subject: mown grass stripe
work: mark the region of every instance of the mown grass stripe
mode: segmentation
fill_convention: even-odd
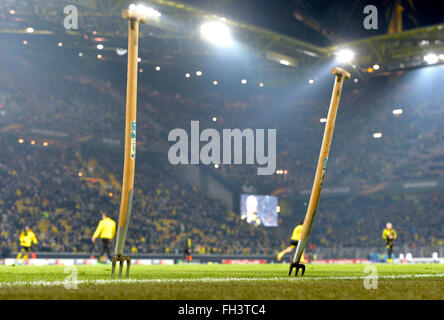
[[[236,278],[189,278],[141,279],[100,279],[92,280],[62,281],[58,280],[52,281],[22,281],[0,282],[0,288],[25,287],[44,287],[63,286],[67,284],[71,285],[75,284],[80,285],[99,285],[122,284],[164,283],[173,283],[220,282],[256,282],[279,281],[332,281],[355,280],[363,280],[368,276],[337,276],[315,277],[270,277],[256,278],[252,277]],[[429,278],[444,278],[444,273],[438,273],[436,274],[415,274],[393,275],[382,275],[378,276],[378,279],[387,279],[391,280],[402,279]]]

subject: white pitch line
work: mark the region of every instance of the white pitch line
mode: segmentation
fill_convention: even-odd
[[[22,281],[4,282],[0,283],[0,288],[25,287],[48,287],[69,285],[71,286],[75,284],[80,285],[98,285],[121,284],[132,284],[155,283],[178,283],[219,282],[241,282],[264,281],[287,281],[291,282],[298,281],[317,281],[334,280],[338,281],[345,280],[362,280],[366,278],[366,276],[347,276],[311,277],[296,277],[280,277],[258,278],[207,278],[185,279],[176,278],[168,279],[114,279],[116,280],[109,279],[66,281]],[[378,276],[378,279],[403,279],[426,278],[444,278],[444,273],[440,273],[438,274],[415,274],[393,275],[384,275]]]

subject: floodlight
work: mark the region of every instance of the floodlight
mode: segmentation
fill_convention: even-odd
[[[116,51],[117,55],[122,56],[126,54],[127,54],[128,50],[124,48],[116,48]]]
[[[352,61],[354,57],[354,52],[348,49],[343,49],[341,50],[340,50],[336,53],[337,57],[337,61],[341,63],[348,63]]]
[[[433,53],[431,53],[424,56],[424,61],[428,62],[426,63],[429,64],[433,64],[437,63],[439,59],[437,55]]]
[[[151,18],[157,18],[161,16],[161,13],[158,11],[150,7],[147,7],[143,5],[139,4],[140,5],[130,4],[129,9],[129,10],[138,12],[139,13]]]
[[[377,139],[378,139],[382,137],[382,133],[378,132],[377,132],[373,134],[373,137]]]
[[[232,43],[231,34],[229,28],[224,24],[220,22],[207,22],[202,24],[200,28],[202,37],[206,40],[215,45],[220,46],[230,46]]]

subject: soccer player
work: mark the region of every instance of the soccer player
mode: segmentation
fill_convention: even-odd
[[[191,238],[188,238],[187,240],[187,244],[184,250],[185,258],[185,259],[187,262],[191,262],[192,260],[192,251],[191,242]]]
[[[385,241],[386,239],[386,245],[388,257],[387,262],[391,263],[392,262],[393,242],[393,241],[397,239],[397,233],[390,222],[386,223],[386,227],[383,231],[382,236]]]
[[[302,221],[294,228],[290,241],[290,246],[278,253],[277,258],[278,261],[281,261],[282,257],[286,254],[291,252],[297,245],[301,235],[303,225],[303,221]],[[301,257],[301,263],[306,263],[305,256],[305,251],[304,251]]]
[[[28,258],[29,253],[32,252],[32,245],[38,243],[38,241],[35,235],[28,225],[26,226],[24,231],[22,231],[19,238],[21,249],[16,258],[16,263],[18,264],[21,262],[19,261],[23,256],[22,262],[20,263],[25,263],[25,262]]]
[[[106,253],[109,259],[109,260],[113,260],[110,252],[110,244],[115,235],[116,228],[116,224],[106,213],[102,214],[102,219],[99,223],[97,228],[92,238],[93,244],[99,236],[102,240],[103,247],[99,257],[101,257]]]

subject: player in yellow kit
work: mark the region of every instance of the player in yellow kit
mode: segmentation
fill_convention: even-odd
[[[38,243],[38,241],[35,235],[28,225],[26,226],[24,231],[22,231],[19,238],[21,249],[16,258],[16,264],[20,264],[19,260],[23,257],[21,264],[22,263],[23,263],[28,259],[28,255],[32,252],[32,245]]]
[[[286,254],[291,252],[297,245],[301,235],[303,225],[303,221],[302,221],[294,228],[290,241],[290,246],[278,253],[277,258],[278,261],[281,261],[282,257]],[[301,259],[301,263],[305,263],[307,262],[305,259],[305,255],[303,252]]]
[[[91,240],[94,243],[96,239],[100,237],[102,240],[103,246],[101,254],[100,252],[100,257],[101,257],[106,253],[109,259],[112,260],[112,257],[110,251],[110,246],[111,242],[115,235],[116,229],[116,224],[106,213],[102,214],[102,219],[99,223],[97,228]]]
[[[383,238],[386,242],[387,253],[388,255],[387,262],[390,263],[392,262],[393,242],[393,241],[397,239],[397,233],[390,222],[389,221],[386,225],[386,229],[383,230],[382,236]]]

